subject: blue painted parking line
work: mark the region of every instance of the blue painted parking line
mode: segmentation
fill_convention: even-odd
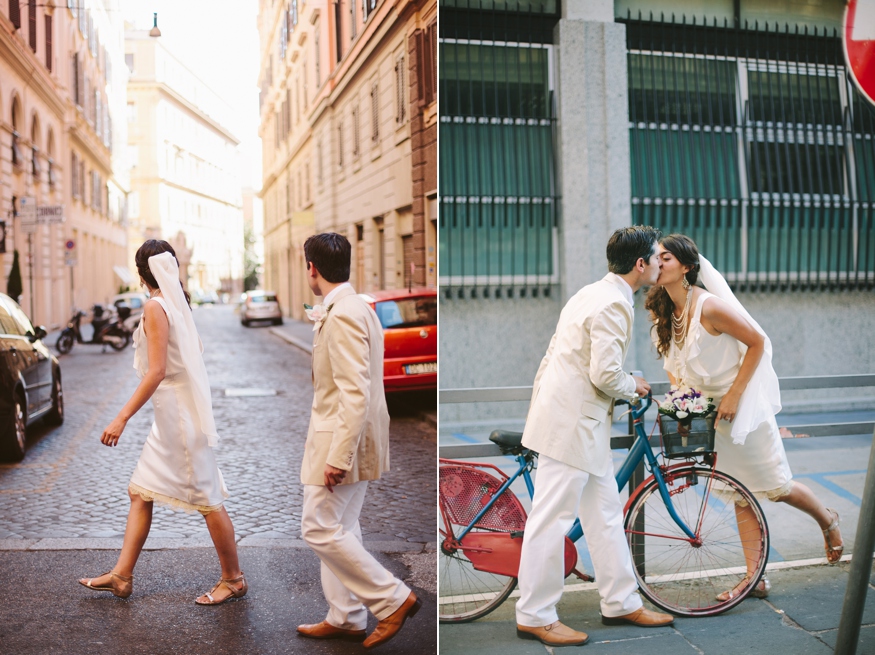
[[[794,477],[801,478],[806,478],[815,482],[840,497],[852,503],[857,507],[861,506],[861,499],[856,495],[848,491],[828,478],[841,475],[862,474],[866,474],[865,470],[859,471],[849,471],[839,472],[801,474]]]

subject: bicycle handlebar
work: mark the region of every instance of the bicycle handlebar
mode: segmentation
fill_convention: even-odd
[[[653,401],[652,394],[648,393],[643,399],[636,394],[631,401],[623,399],[617,399],[614,404],[625,404],[630,406],[630,411],[634,419],[638,419],[644,415],[650,407]]]

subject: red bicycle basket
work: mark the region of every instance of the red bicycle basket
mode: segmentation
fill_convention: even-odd
[[[504,482],[491,474],[478,469],[475,465],[442,465],[439,470],[440,492],[443,507],[453,524],[458,525],[468,525],[482,509],[494,496]],[[514,494],[509,491],[500,496],[495,503],[476,524],[478,528],[499,530],[504,532],[523,530],[525,523],[525,513],[521,504]]]

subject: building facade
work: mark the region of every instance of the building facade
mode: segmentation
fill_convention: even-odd
[[[84,307],[109,300],[123,281],[115,271],[124,265],[126,252],[125,199],[129,183],[124,155],[127,128],[123,120],[126,73],[124,69],[121,19],[117,12],[107,11],[103,3],[75,2],[44,3],[11,1],[0,3],[0,211],[5,225],[5,253],[0,254],[0,284],[5,292],[15,252],[19,253],[23,289],[21,305],[35,323],[54,329],[68,320],[73,306]],[[38,222],[29,230],[26,207],[36,203]]]
[[[283,307],[295,318],[303,318],[303,304],[313,301],[307,282],[302,246],[308,235],[333,230],[347,236],[353,245],[351,280],[359,291],[437,284],[436,72],[437,6],[435,1],[413,0],[393,3],[374,0],[261,1],[260,30],[262,49],[260,134],[263,145],[263,182],[265,258],[264,284],[278,293]]]
[[[134,253],[146,238],[158,238],[170,241],[178,253],[187,252],[187,260],[180,259],[181,266],[187,267],[186,286],[191,292],[241,293],[243,284],[244,230],[239,142],[226,126],[230,109],[215,93],[164,46],[160,38],[150,37],[148,31],[128,30],[125,37],[125,61],[130,77],[127,92],[128,157],[131,163],[131,192],[129,196],[129,264],[133,270]]]
[[[875,350],[867,336],[875,326],[875,213],[872,195],[875,181],[875,109],[859,96],[846,71],[839,35],[844,3],[838,0],[823,2],[640,2],[636,0],[484,2],[441,0],[441,188],[440,192],[441,388],[530,385],[566,299],[606,273],[605,245],[612,230],[628,224],[650,224],[664,231],[687,233],[731,283],[744,304],[770,335],[779,376],[867,373],[875,368]],[[651,344],[648,318],[638,298],[633,345],[626,364],[656,381],[667,378]],[[441,408],[443,419],[508,411],[494,406]],[[787,396],[785,408],[812,406],[801,394]]]

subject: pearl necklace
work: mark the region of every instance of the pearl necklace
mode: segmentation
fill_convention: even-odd
[[[683,387],[683,380],[685,376],[686,368],[686,358],[682,356],[689,325],[688,320],[689,312],[692,302],[692,294],[690,289],[687,289],[686,297],[683,309],[680,317],[676,317],[673,311],[671,315],[672,323],[672,340],[675,346],[675,378],[678,385]]]

